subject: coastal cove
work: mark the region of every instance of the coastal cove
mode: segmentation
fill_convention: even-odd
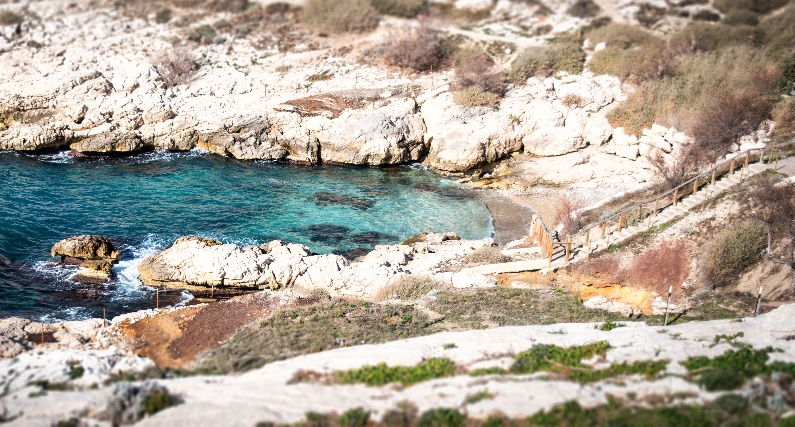
[[[179,236],[198,235],[240,245],[259,244],[276,239],[307,245],[315,252],[352,255],[380,244],[395,244],[422,231],[455,232],[465,239],[482,239],[494,235],[489,211],[473,192],[445,178],[417,167],[359,168],[331,166],[310,167],[271,162],[239,161],[196,150],[180,153],[150,152],[127,157],[74,158],[67,153],[34,156],[0,151],[4,182],[0,190],[0,254],[13,262],[7,266],[0,265],[0,317],[18,316],[53,321],[102,317],[103,307],[109,316],[152,307],[154,292],[137,281],[137,265],[143,258],[169,246]],[[124,258],[114,268],[115,278],[106,285],[82,285],[68,279],[75,271],[72,267],[54,266],[48,250],[58,240],[81,233],[109,236],[121,250]],[[188,300],[187,294],[170,303]]]

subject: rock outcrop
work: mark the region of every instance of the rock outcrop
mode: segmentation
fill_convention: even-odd
[[[195,237],[184,237],[179,239],[169,248],[145,259],[139,265],[139,279],[147,285],[175,287],[184,289],[214,287],[212,286],[257,289],[275,289],[288,288],[298,284],[311,288],[322,287],[324,282],[347,265],[347,261],[342,257],[334,255],[314,255],[306,246],[294,244],[284,244],[279,241],[274,241],[261,246],[249,246],[243,247]]]
[[[91,282],[108,280],[111,276],[113,264],[121,258],[121,254],[109,239],[103,236],[83,235],[68,238],[60,241],[51,248],[51,257],[61,257],[61,262],[68,264],[75,264],[81,267],[74,279],[80,281]]]
[[[291,289],[301,292],[324,290],[335,296],[351,296],[361,298],[372,298],[383,288],[410,274],[433,276],[448,284],[463,283],[486,283],[480,278],[465,279],[445,270],[445,266],[455,259],[459,259],[476,250],[492,244],[489,240],[468,241],[459,239],[455,234],[423,233],[399,245],[384,245],[350,263],[339,255],[314,255],[306,246],[275,241],[259,246],[239,246],[196,237],[184,237],[177,240],[171,247],[145,259],[139,265],[139,279],[149,286],[164,286],[192,290],[203,290],[209,287],[230,287],[253,290],[266,289]]]

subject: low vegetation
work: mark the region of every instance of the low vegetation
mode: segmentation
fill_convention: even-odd
[[[517,84],[523,84],[531,77],[546,77],[561,72],[572,74],[578,74],[582,72],[585,60],[585,54],[576,42],[554,42],[546,46],[533,47],[525,49],[513,62],[508,72],[508,79]]]
[[[464,264],[496,264],[509,262],[513,260],[511,257],[504,255],[499,247],[484,247],[468,254],[462,260]]]
[[[424,0],[371,0],[373,6],[380,14],[390,15],[407,18],[412,18],[416,16],[427,8],[427,2]]]
[[[454,93],[454,100],[457,104],[468,107],[494,107],[504,94],[505,88],[503,71],[495,69],[494,62],[484,50],[478,45],[471,45],[457,49],[452,58],[455,75],[455,80],[453,85]]]
[[[411,301],[419,299],[435,290],[440,291],[450,288],[442,282],[431,277],[425,276],[421,276],[409,275],[396,281],[392,284],[384,287],[374,299],[383,301],[384,300],[395,299],[407,301]]]
[[[186,47],[176,47],[164,49],[158,52],[153,55],[151,60],[154,67],[165,83],[166,87],[173,87],[187,82],[192,76],[196,68],[196,59],[192,52]]]
[[[16,25],[20,24],[24,22],[24,17],[21,15],[12,11],[2,10],[0,13],[0,26]]]
[[[762,251],[766,246],[767,239],[764,225],[757,221],[747,221],[740,224],[735,228],[725,231],[717,236],[708,248],[705,258],[704,271],[705,277],[713,287],[722,287],[734,282],[743,271],[760,260]]]
[[[413,366],[400,366],[390,367],[383,363],[373,366],[366,366],[356,369],[335,372],[334,376],[337,381],[344,384],[354,384],[359,383],[374,386],[380,386],[392,383],[399,383],[405,386],[434,379],[452,376],[455,371],[455,364],[447,358],[431,358]]]
[[[768,363],[770,353],[777,351],[769,347],[764,349],[754,349],[749,346],[741,345],[739,349],[728,349],[721,355],[711,358],[704,356],[692,357],[680,363],[687,369],[691,379],[704,387],[707,391],[733,390],[742,386],[751,379],[760,376],[769,377],[775,373],[785,374],[791,378],[795,378],[795,363],[777,362]]]
[[[302,15],[302,19],[310,28],[319,33],[332,34],[338,33],[371,31],[378,25],[378,15],[376,10],[368,0],[339,0],[335,1],[319,0],[307,0],[304,4]]]
[[[637,136],[653,123],[675,126],[693,137],[698,144],[696,154],[708,163],[725,154],[736,138],[756,130],[762,122],[771,117],[772,110],[787,111],[785,107],[777,107],[776,103],[787,103],[778,96],[792,88],[795,81],[795,47],[791,42],[795,32],[791,24],[795,14],[794,4],[763,20],[757,17],[785,6],[772,1],[763,6],[752,0],[715,4],[726,16],[723,23],[695,22],[663,39],[639,28],[615,24],[592,30],[584,36],[594,45],[604,42],[607,47],[595,53],[588,65],[594,72],[614,75],[640,86],[635,94],[607,116],[611,124]]]
[[[427,26],[422,26],[417,29],[407,31],[406,35],[397,39],[391,44],[384,47],[383,58],[387,64],[419,72],[439,70],[445,67],[452,50],[452,45],[440,32]]]

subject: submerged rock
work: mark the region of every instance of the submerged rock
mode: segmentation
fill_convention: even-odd
[[[314,203],[320,206],[337,205],[353,207],[353,208],[361,210],[366,210],[375,205],[375,201],[370,199],[330,192],[318,192],[314,194]]]
[[[81,268],[73,279],[84,283],[99,283],[107,281],[111,277],[113,264],[121,258],[121,254],[109,239],[103,236],[87,235],[82,235],[61,240],[51,248],[51,257],[61,257],[61,264],[79,265]]]

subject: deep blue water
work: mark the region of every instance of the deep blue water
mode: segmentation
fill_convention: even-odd
[[[133,157],[74,159],[66,154],[31,156],[0,151],[0,255],[13,260],[12,266],[0,266],[0,317],[19,316],[48,320],[79,319],[101,316],[104,307],[110,316],[153,306],[153,292],[137,281],[137,264],[141,259],[170,245],[178,236],[198,235],[238,244],[259,244],[275,239],[305,244],[318,253],[342,253],[359,248],[371,249],[375,244],[394,244],[421,231],[454,232],[467,239],[488,238],[491,228],[487,207],[459,185],[422,169],[409,167],[377,168],[311,167],[261,162],[242,162],[194,151],[186,153],[145,153]],[[125,256],[115,269],[117,278],[107,285],[83,285],[68,280],[75,270],[53,266],[48,250],[60,239],[77,234],[99,234],[115,239]]]

